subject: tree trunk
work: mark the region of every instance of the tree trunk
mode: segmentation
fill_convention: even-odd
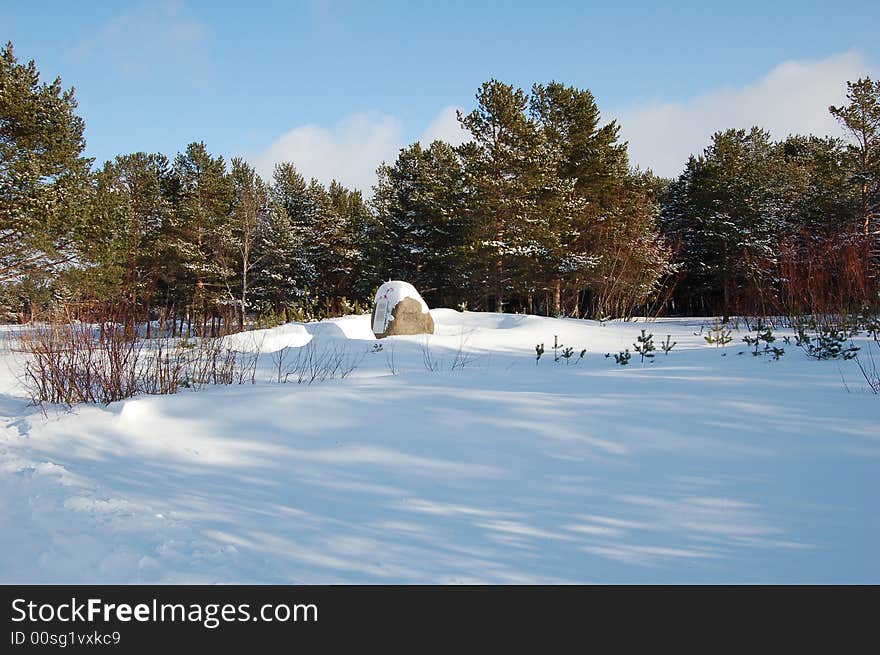
[[[248,265],[249,256],[245,256],[243,259],[242,273],[241,304],[239,310],[239,330],[244,331],[245,327],[244,327],[246,308],[246,302],[248,290],[248,275],[249,263]]]
[[[503,260],[500,256],[496,262],[495,269],[496,267],[496,289],[495,310],[498,314],[503,312]]]
[[[496,274],[496,304],[495,311],[499,313],[503,312],[503,256],[500,251],[495,264]],[[495,231],[496,247],[500,248],[504,237],[504,225],[502,212],[499,206],[495,212]],[[496,179],[498,177],[496,172]]]
[[[561,292],[561,279],[557,277],[554,281],[553,293],[554,291],[553,300],[553,315],[558,316],[562,313]]]

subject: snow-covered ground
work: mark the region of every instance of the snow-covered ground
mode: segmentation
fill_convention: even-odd
[[[880,582],[880,398],[866,392],[854,362],[811,361],[792,344],[780,362],[749,356],[739,338],[724,349],[709,346],[698,333],[704,319],[608,323],[434,310],[435,336],[387,338],[376,353],[368,315],[233,336],[237,348],[262,347],[257,384],[134,399],[104,407],[48,408],[46,417],[28,404],[15,380],[16,355],[5,352],[0,364],[0,583],[255,583]],[[312,339],[328,348],[335,344],[364,359],[350,377],[310,385],[275,384],[271,351],[304,345]],[[669,356],[659,353],[654,364],[618,366],[603,353],[631,348],[641,328],[679,342]],[[554,364],[551,347],[555,338],[589,354],[577,365]],[[541,341],[548,350],[537,366],[533,347]]]

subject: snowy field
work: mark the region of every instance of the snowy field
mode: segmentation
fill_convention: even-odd
[[[866,392],[855,362],[813,361],[792,344],[780,361],[749,356],[740,332],[726,349],[709,346],[699,334],[704,319],[610,323],[433,310],[437,335],[385,339],[377,353],[367,315],[235,336],[236,347],[262,349],[256,383],[167,396],[145,396],[104,407],[47,408],[47,416],[29,405],[15,379],[18,357],[4,348],[0,374],[0,583],[395,583],[880,583],[880,398]],[[309,385],[275,383],[271,350],[305,345],[311,338],[322,347],[343,347],[364,360],[349,377]],[[656,343],[669,334],[679,343],[668,356],[659,351],[655,363],[618,366],[603,354],[631,348],[642,326],[654,333]],[[578,365],[553,362],[553,337],[588,354]],[[534,347],[541,341],[548,350],[536,366]]]

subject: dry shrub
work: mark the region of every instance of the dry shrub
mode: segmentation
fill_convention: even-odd
[[[299,384],[310,384],[336,378],[344,379],[359,367],[367,352],[352,353],[347,344],[340,344],[334,341],[330,344],[319,344],[317,339],[312,339],[306,345],[296,348],[285,347],[271,354],[272,361],[276,372],[276,380],[282,384],[292,380]]]
[[[201,389],[209,385],[254,384],[259,352],[244,353],[225,347],[221,338],[206,338],[193,341],[172,338],[146,339],[138,336],[132,322],[101,320],[97,323],[80,322],[68,311],[43,324],[24,326],[17,334],[17,349],[25,358],[22,382],[34,404],[52,403],[57,404],[100,403],[107,404],[143,393],[156,395],[177,393],[181,388]]]
[[[23,381],[34,403],[48,402],[71,405],[79,403],[108,403],[134,396],[139,390],[139,363],[145,342],[127,336],[124,326],[102,324],[97,326],[70,319],[66,321],[56,320],[46,324],[24,327],[18,334],[19,349],[29,356],[26,362]]]
[[[831,238],[811,238],[807,235],[796,241],[781,243],[779,249],[780,309],[789,315],[827,315],[874,309],[877,303],[878,281],[872,274],[870,263],[870,244],[864,235],[850,234]]]

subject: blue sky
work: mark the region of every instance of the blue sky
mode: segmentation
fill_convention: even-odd
[[[290,158],[308,174],[326,178],[335,175],[350,184],[368,189],[374,167],[404,143],[436,136],[458,140],[453,108],[471,108],[476,87],[491,76],[526,87],[533,82],[555,79],[593,90],[604,116],[620,118],[634,163],[672,176],[689,153],[702,147],[712,130],[761,123],[780,137],[784,131],[834,131],[826,106],[842,99],[846,79],[880,71],[880,3],[872,2],[533,2],[334,2],[205,2],[193,0],[161,0],[142,2],[4,2],[0,2],[0,38],[13,40],[20,59],[34,58],[46,78],[60,74],[66,86],[74,85],[87,126],[88,153],[101,161],[118,153],[142,150],[176,153],[192,140],[205,140],[212,151],[229,156],[244,155],[267,173],[276,159]]]

